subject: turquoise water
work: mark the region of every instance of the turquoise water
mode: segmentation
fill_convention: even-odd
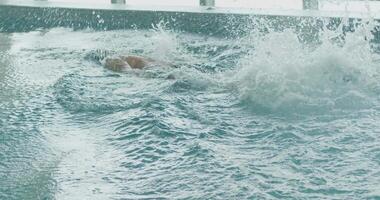
[[[174,32],[159,26],[151,30],[132,30],[97,32],[90,30],[75,31],[61,28],[23,33],[0,34],[0,199],[380,199],[380,193],[380,59],[369,42],[370,26],[361,28],[342,39],[339,31],[323,31],[317,43],[301,43],[293,30],[252,34],[238,39],[225,39]],[[136,54],[175,64],[176,68],[162,66],[141,71],[129,71],[125,73],[115,73],[102,68],[101,57],[122,54]],[[171,74],[175,79],[166,79]]]

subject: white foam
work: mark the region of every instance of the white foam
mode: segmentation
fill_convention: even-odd
[[[380,65],[376,61],[378,57],[371,48],[370,43],[372,26],[368,25],[358,27],[354,33],[346,33],[345,39],[338,40],[337,36],[341,36],[343,31],[325,31],[320,34],[320,43],[316,46],[301,43],[296,33],[292,30],[286,30],[279,32],[274,31],[264,35],[255,33],[245,40],[255,47],[242,59],[234,75],[230,80],[238,90],[241,100],[247,102],[253,106],[278,111],[295,111],[299,112],[313,110],[325,111],[333,109],[354,109],[369,108],[379,101],[377,97],[380,92]]]

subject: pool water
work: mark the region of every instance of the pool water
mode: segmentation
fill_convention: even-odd
[[[0,34],[0,199],[380,199],[380,58],[368,40],[368,26],[342,37],[340,32],[327,30],[320,34],[319,42],[312,44],[301,42],[294,31],[255,33],[234,40],[179,33],[158,26],[149,30],[130,30],[98,32],[91,30],[74,31],[70,29],[58,28],[24,33]],[[175,64],[176,68],[159,66],[140,71],[131,69],[125,73],[115,73],[102,67],[102,58],[116,56],[122,54],[139,55]],[[170,74],[176,79],[166,79]]]

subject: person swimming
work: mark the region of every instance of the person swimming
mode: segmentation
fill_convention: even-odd
[[[124,71],[130,68],[133,69],[141,69],[145,68],[150,64],[156,63],[156,61],[152,59],[148,58],[145,58],[137,56],[121,56],[117,58],[106,58],[105,61],[104,66],[108,69],[118,72]]]
[[[153,66],[170,67],[175,68],[176,66],[170,63],[165,62],[161,61],[157,61],[153,59],[149,58],[139,57],[141,56],[134,56],[130,55],[128,56],[120,56],[117,58],[106,58],[104,64],[105,68],[117,72],[123,72],[129,69],[137,69],[141,70],[151,66]],[[175,79],[174,75],[170,74],[171,75],[168,75],[167,79]]]

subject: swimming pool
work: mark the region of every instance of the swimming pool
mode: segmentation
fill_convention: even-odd
[[[236,38],[220,37],[175,31],[165,22],[154,24],[154,28],[104,31],[91,29],[75,30],[71,28],[44,28],[27,32],[0,33],[0,124],[0,199],[376,199],[380,198],[380,150],[379,146],[380,122],[380,60],[374,43],[370,43],[372,24],[360,26],[352,33],[326,29],[318,34],[317,42],[303,41],[296,29],[275,30],[265,29],[265,22],[260,21],[249,33]],[[106,70],[99,61],[102,57],[121,54],[136,54],[176,64],[176,68],[162,67],[118,73]],[[168,75],[173,75],[175,79],[167,79]]]

